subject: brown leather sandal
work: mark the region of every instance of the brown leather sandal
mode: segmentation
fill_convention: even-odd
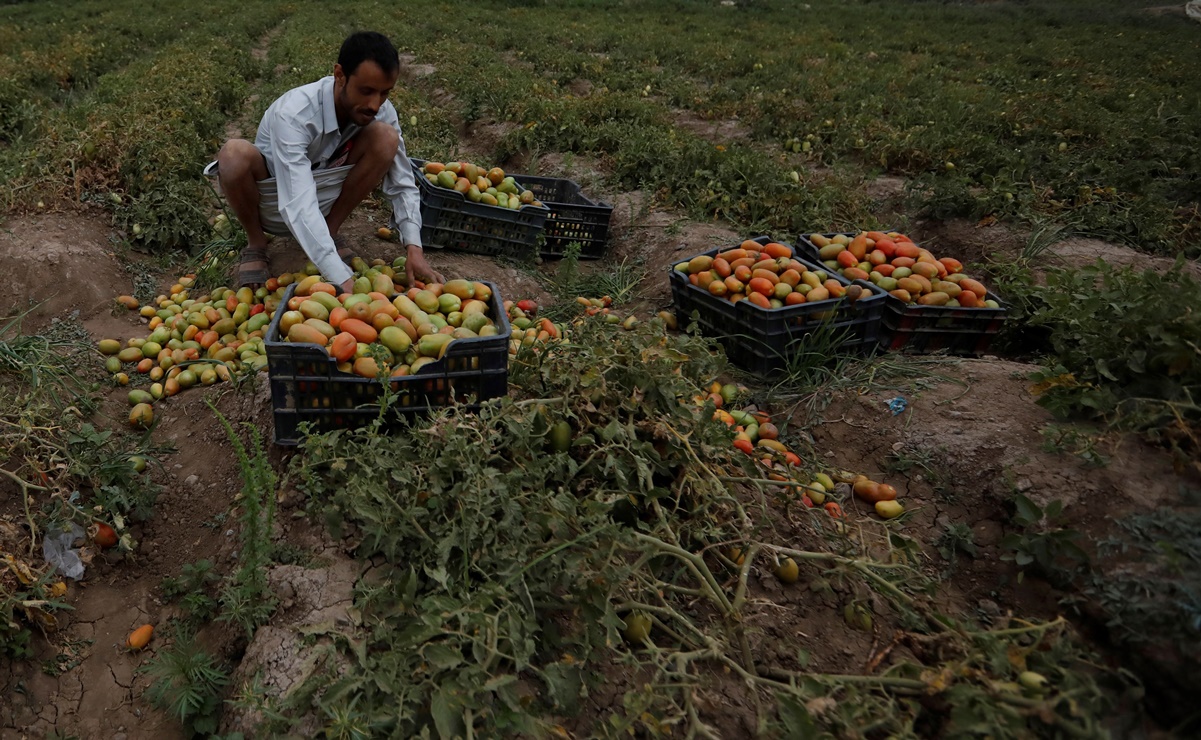
[[[237,287],[262,286],[270,279],[270,266],[268,253],[265,249],[248,247],[242,251],[237,270]]]

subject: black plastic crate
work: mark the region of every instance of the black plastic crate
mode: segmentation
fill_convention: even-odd
[[[786,367],[790,357],[803,350],[807,338],[816,331],[829,331],[842,338],[841,348],[869,352],[878,347],[886,295],[877,286],[861,281],[855,281],[866,293],[854,303],[841,298],[811,303],[803,303],[776,309],[764,309],[745,300],[733,303],[692,284],[686,275],[677,271],[673,264],[669,272],[673,299],[681,325],[687,327],[693,320],[694,311],[704,335],[719,339],[733,362],[755,373],[768,374]],[[808,259],[794,249],[794,258],[810,269],[823,271],[841,284],[849,286],[852,282]],[[738,245],[701,252],[705,256],[714,256]],[[763,245],[775,240],[762,236],[753,240]]]
[[[491,256],[499,256],[521,261],[533,259],[536,255],[537,237],[542,233],[550,210],[544,206],[524,205],[515,210],[473,202],[457,191],[440,187],[428,182],[419,168],[426,163],[422,160],[412,159],[414,174],[421,192],[422,240],[425,246]]]
[[[286,342],[279,335],[279,323],[296,286],[291,284],[268,328],[265,341],[274,418],[276,445],[296,445],[300,440],[299,424],[308,421],[316,432],[365,426],[379,415],[378,402],[384,391],[383,381],[341,372],[326,350],[314,344]],[[508,388],[508,347],[511,329],[501,297],[494,284],[481,280],[492,289],[490,314],[499,329],[496,336],[457,339],[449,345],[443,358],[421,368],[417,374],[388,379],[396,395],[389,424],[393,426],[403,418],[419,415],[451,404],[452,400],[466,403],[467,410],[478,410],[480,402],[506,395]]]
[[[986,298],[996,301],[1000,307],[954,307],[907,304],[891,295],[887,295],[880,342],[885,349],[915,353],[943,352],[959,355],[981,355],[988,351],[995,336],[1006,321],[1007,309],[1001,299],[990,291]],[[813,259],[820,263],[819,248],[803,235],[800,242]],[[831,233],[823,235],[829,238],[836,235]]]
[[[542,257],[562,257],[571,243],[578,242],[581,246],[579,259],[600,259],[605,255],[613,206],[605,202],[593,200],[584,195],[577,183],[568,179],[522,175],[514,175],[516,180],[534,193],[536,198],[550,209],[550,213],[546,220],[543,233],[544,242],[539,250]]]
[[[906,304],[891,295],[887,296],[881,342],[885,349],[916,353],[944,352],[959,355],[981,355],[988,351],[995,336],[1005,324],[1007,309],[999,297],[990,291],[986,298],[997,301],[1001,308],[977,308],[913,305]]]

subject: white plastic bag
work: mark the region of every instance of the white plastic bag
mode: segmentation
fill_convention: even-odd
[[[84,535],[84,531],[76,524],[72,522],[70,530],[66,531],[59,530],[47,534],[43,541],[43,551],[46,562],[54,566],[64,576],[79,581],[83,576],[85,568],[77,550],[72,547],[74,541]]]
[[[1185,4],[1185,11],[1188,17],[1201,22],[1201,0],[1191,0]]]

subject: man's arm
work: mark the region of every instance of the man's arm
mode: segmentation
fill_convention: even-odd
[[[382,118],[396,129],[398,136],[397,152],[382,185],[382,192],[390,201],[393,213],[392,224],[398,230],[402,242],[407,248],[406,270],[410,284],[417,278],[433,282],[444,282],[444,277],[432,269],[425,260],[421,235],[421,202],[420,195],[395,109],[389,105]]]
[[[263,125],[272,125],[272,168],[277,179],[280,212],[284,221],[307,255],[326,279],[336,286],[341,286],[352,278],[354,272],[337,256],[337,250],[320,209],[316,188],[307,151],[309,135],[292,121],[276,117]]]

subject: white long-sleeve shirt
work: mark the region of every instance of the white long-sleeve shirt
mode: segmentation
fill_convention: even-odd
[[[276,178],[281,216],[310,259],[327,279],[337,285],[351,278],[352,272],[339,257],[319,206],[313,171],[325,168],[330,158],[344,143],[362,129],[351,122],[344,130],[338,124],[334,100],[334,76],[329,76],[315,82],[295,88],[283,94],[268,108],[258,128],[255,145],[264,155],[270,174]],[[420,192],[416,184],[395,108],[390,101],[385,101],[374,119],[395,126],[399,137],[396,155],[382,183],[382,191],[392,204],[392,223],[399,231],[404,244],[421,246]]]

